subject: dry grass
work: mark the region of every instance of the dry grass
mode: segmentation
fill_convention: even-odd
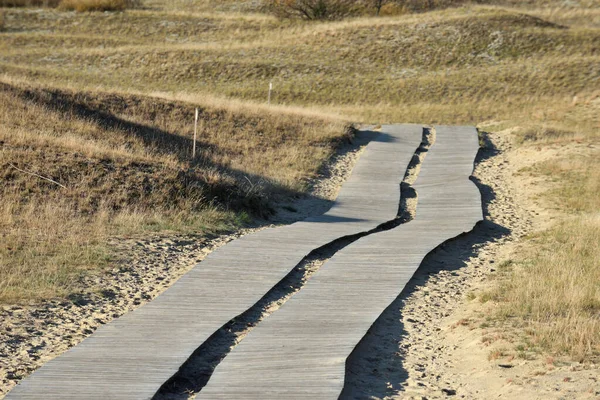
[[[140,92],[201,93],[264,103],[269,80],[275,82],[274,101],[279,104],[321,108],[333,113],[342,113],[367,122],[412,121],[459,123],[478,123],[492,119],[507,120],[519,125],[555,124],[564,121],[565,116],[581,126],[580,118],[571,118],[584,104],[572,104],[573,97],[585,98],[594,92],[589,80],[598,73],[600,36],[596,28],[580,27],[578,23],[566,28],[536,16],[536,11],[523,12],[495,7],[471,6],[423,14],[384,18],[364,18],[339,22],[308,24],[251,16],[221,18],[217,13],[183,15],[172,13],[131,12],[123,15],[80,16],[65,18],[61,15],[34,22],[53,34],[10,35],[6,40],[6,54],[0,62],[0,70],[6,74],[77,88],[95,88],[100,83],[107,90],[124,90]],[[23,27],[22,16],[16,15],[15,27]],[[598,130],[586,125],[582,130],[591,135]]]
[[[493,289],[482,294],[482,299],[498,301],[498,316],[522,328],[528,337],[526,341],[531,347],[566,355],[578,361],[596,360],[600,358],[600,238],[600,159],[597,151],[586,154],[578,154],[537,164],[532,172],[546,178],[551,188],[546,192],[545,199],[561,222],[548,230],[534,235],[516,259],[505,261],[502,265],[506,271]],[[574,132],[546,127],[539,129],[527,129],[517,137],[524,145],[555,146],[575,142],[585,143],[581,136]]]
[[[265,111],[198,103],[192,104],[140,96],[27,88],[4,84],[0,88],[0,177],[2,181],[2,239],[0,247],[0,301],[13,301],[63,295],[77,288],[77,275],[106,266],[111,255],[105,244],[109,235],[136,235],[144,232],[173,230],[211,233],[247,222],[249,215],[268,216],[277,198],[297,195],[344,134],[343,121],[303,116],[293,113]],[[197,158],[191,159],[193,109],[200,106],[200,123]],[[34,173],[55,180],[59,185],[24,172]]]
[[[537,173],[542,174],[554,181],[554,188],[547,193],[555,206],[557,211],[564,213],[580,215],[592,215],[600,210],[600,169],[600,160],[596,151],[593,155],[581,155],[545,162],[537,166]]]
[[[578,217],[563,223],[546,232],[536,235],[519,259],[514,261],[511,272],[486,296],[500,303],[499,315],[522,327],[529,337],[527,342],[532,346],[542,348],[558,354],[566,354],[578,361],[587,361],[597,359],[600,354],[600,273],[599,263],[600,257],[600,215],[596,214]]]
[[[208,205],[195,212],[158,207],[154,210],[138,210],[133,207],[116,211],[102,207],[97,213],[83,214],[74,208],[70,201],[53,199],[45,202],[33,198],[26,204],[17,204],[17,194],[3,192],[3,204],[0,208],[1,221],[0,270],[0,302],[9,303],[65,296],[82,289],[79,277],[85,274],[102,273],[102,269],[111,267],[113,255],[106,243],[108,237],[137,235],[159,231],[186,231],[209,234],[234,227],[241,222],[241,216]]]

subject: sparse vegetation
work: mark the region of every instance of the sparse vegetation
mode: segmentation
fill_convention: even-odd
[[[410,12],[423,12],[441,8],[445,8],[462,4],[466,0],[430,0],[426,1],[416,0],[267,0],[268,5],[266,8],[271,10],[276,16],[286,18],[298,18],[308,20],[338,20],[347,17],[351,17],[373,15],[398,15]]]
[[[501,264],[503,271],[508,271],[493,289],[480,295],[481,299],[499,302],[498,315],[526,328],[525,332],[534,347],[540,347],[559,354],[567,354],[580,362],[600,357],[600,284],[600,196],[600,159],[596,156],[581,156],[544,162],[537,165],[533,172],[540,176],[545,176],[553,181],[552,188],[546,194],[549,207],[555,207],[555,213],[563,215],[562,221],[548,230],[535,234],[517,260],[508,260]],[[538,145],[581,141],[574,132],[552,129],[526,130],[516,138]]]
[[[500,281],[497,287],[487,294],[500,303],[499,314],[504,318],[509,318],[512,322],[521,321],[520,325],[527,327],[532,344],[560,354],[567,354],[579,362],[595,358],[600,354],[600,272],[598,265],[600,258],[600,218],[593,216],[578,217],[540,234],[536,235],[534,241],[506,279]]]
[[[4,9],[6,29],[0,39],[0,77],[9,84],[1,92],[2,177],[11,183],[3,187],[3,232],[12,232],[2,243],[3,268],[1,285],[4,301],[68,292],[70,280],[52,272],[67,264],[76,271],[103,265],[109,256],[101,244],[107,235],[151,229],[183,229],[187,226],[232,224],[242,212],[262,214],[276,193],[296,193],[344,134],[344,121],[478,124],[490,129],[516,128],[515,139],[521,146],[562,146],[598,143],[600,12],[592,0],[565,8],[562,1],[486,1],[487,5],[457,2],[388,2],[376,19],[376,7],[371,5],[365,16],[339,21],[306,22],[260,13],[265,5],[250,1],[148,1],[149,10],[134,9],[125,13],[66,13],[55,10]],[[500,302],[503,313],[531,329],[539,345],[580,358],[597,354],[599,342],[596,300],[598,247],[597,158],[555,160],[537,167],[538,174],[549,174],[561,188],[547,194],[556,200],[557,226],[531,239],[524,257],[506,264],[497,282],[501,289],[484,294]],[[191,112],[197,103],[205,110],[202,163],[188,160]],[[88,253],[70,257],[71,265],[60,260],[62,236],[52,229],[58,220],[79,241],[62,243],[69,248]],[[15,171],[8,163],[64,182],[67,190]],[[118,179],[132,184],[111,194],[108,202],[99,201]],[[273,107],[264,106],[269,81],[274,82]],[[181,192],[168,192],[180,179],[192,185]],[[80,217],[90,222],[85,234],[75,228]],[[146,196],[144,178],[150,180],[151,193]],[[172,139],[149,141],[155,135]],[[52,107],[57,97],[63,106]]]

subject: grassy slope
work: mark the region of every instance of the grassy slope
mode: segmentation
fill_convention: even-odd
[[[597,142],[599,125],[600,17],[597,1],[580,2],[579,6],[565,9],[556,1],[506,1],[499,5],[473,5],[413,15],[322,23],[280,22],[266,15],[247,13],[248,2],[221,1],[167,2],[152,0],[147,10],[134,10],[123,13],[75,14],[56,11],[6,10],[5,32],[0,39],[0,74],[13,81],[25,79],[47,85],[78,90],[102,90],[200,102],[210,98],[210,102],[236,108],[240,104],[215,99],[231,97],[255,104],[264,102],[269,81],[275,84],[274,102],[328,115],[337,115],[357,121],[378,122],[466,123],[478,125],[486,130],[515,128],[515,140],[525,146],[540,146],[561,145],[574,141]],[[525,307],[518,273],[541,275],[538,269],[517,269],[505,284],[514,288],[514,295],[497,297],[510,310],[519,310],[511,315],[538,328],[555,319],[565,328],[573,316],[588,326],[547,335],[548,347],[560,350],[558,336],[566,337],[567,349],[575,354],[577,332],[592,332],[597,324],[597,292],[589,294],[595,301],[569,302],[570,316],[555,307],[536,320],[533,305]],[[576,215],[563,216],[561,225],[543,234],[545,246],[559,250],[563,258],[550,262],[540,253],[531,253],[550,280],[560,281],[565,262],[576,269],[581,259],[569,257],[569,246],[557,246],[565,236],[578,243],[593,243],[598,221],[591,206],[582,207]],[[286,163],[287,155],[269,165],[257,164],[250,172],[271,178],[293,188],[328,151],[311,156],[304,155],[280,177],[277,171]],[[590,176],[598,182],[597,170],[580,163],[565,163],[558,180],[569,183],[567,176]],[[575,190],[563,192],[561,209],[573,207],[571,200],[593,205],[594,190]],[[580,271],[570,289],[599,279],[588,268]],[[583,357],[598,351],[599,338],[589,334]],[[249,150],[231,164],[239,170],[253,154]],[[582,222],[588,225],[580,237],[570,235]],[[231,146],[226,138],[217,143],[218,148]],[[326,137],[331,138],[340,125],[333,125]],[[184,130],[189,136],[189,128],[178,127],[170,132]],[[552,283],[538,282],[543,291]],[[162,155],[176,164],[178,157]],[[541,307],[542,295],[533,299]],[[593,260],[596,253],[590,253],[585,260]]]
[[[106,236],[168,230],[213,232],[247,220],[246,215],[269,216],[273,198],[294,195],[304,190],[303,184],[329,155],[336,143],[344,134],[344,125],[341,121],[249,107],[200,104],[198,155],[192,160],[193,104],[140,96],[38,89],[0,84],[0,159],[3,203],[0,207],[2,239],[0,250],[0,299],[7,301],[64,294],[72,290],[73,274],[110,263],[110,254],[103,244]],[[63,187],[22,171],[36,173],[60,183]]]
[[[210,93],[263,102],[269,80],[275,84],[275,102],[325,107],[368,121],[421,120],[439,119],[448,122],[478,122],[492,118],[531,120],[531,115],[547,109],[551,119],[561,121],[574,95],[589,90],[590,78],[598,74],[598,36],[596,28],[577,25],[569,29],[516,11],[485,7],[468,7],[399,18],[363,19],[346,22],[319,24],[280,23],[265,16],[222,19],[218,14],[183,15],[166,11],[162,14],[140,11],[100,16],[78,15],[74,17],[56,13],[42,21],[34,15],[14,14],[18,22],[33,19],[44,31],[51,30],[56,36],[49,39],[47,34],[9,35],[0,68],[11,75],[24,74],[36,79],[86,87],[102,86],[140,91]],[[72,48],[64,48],[64,36],[68,31]],[[74,72],[66,66],[78,67]]]

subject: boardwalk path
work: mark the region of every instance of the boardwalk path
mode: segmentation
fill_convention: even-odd
[[[377,318],[400,293],[427,254],[443,242],[471,229],[482,217],[481,198],[477,188],[469,179],[478,147],[477,130],[469,127],[436,127],[437,137],[422,165],[420,174],[414,187],[418,195],[418,205],[415,220],[394,229],[364,237],[339,252],[317,272],[297,294],[272,315],[260,323],[224,360],[216,369],[207,386],[200,393],[198,399],[337,399],[343,389],[346,359]]]
[[[98,329],[93,335],[63,355],[49,362],[18,385],[5,399],[149,399],[178,369],[193,352],[220,327],[252,306],[295,267],[311,251],[341,237],[368,231],[394,218],[397,214],[400,194],[399,185],[403,178],[406,168],[422,139],[423,127],[418,125],[394,125],[383,128],[381,133],[368,146],[330,211],[321,216],[287,226],[264,230],[238,239],[217,250],[152,302]]]

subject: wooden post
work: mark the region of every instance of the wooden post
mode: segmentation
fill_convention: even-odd
[[[273,88],[273,84],[271,81],[269,85],[268,100],[268,105],[272,104],[271,103],[271,93]]]
[[[195,110],[195,120],[194,129],[193,148],[193,158],[195,158],[196,152],[196,148],[197,132],[197,128],[199,115],[199,111],[197,107]]]

